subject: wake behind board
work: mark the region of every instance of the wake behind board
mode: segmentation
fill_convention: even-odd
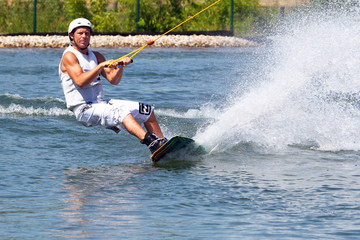
[[[152,154],[151,158],[153,162],[158,162],[165,157],[170,155],[170,153],[181,152],[183,152],[178,150],[185,150],[185,148],[190,155],[194,154],[198,155],[204,152],[204,150],[203,146],[199,145],[197,145],[193,139],[180,136],[174,136]]]

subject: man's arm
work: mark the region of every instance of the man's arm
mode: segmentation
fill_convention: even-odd
[[[83,88],[87,86],[97,78],[100,73],[105,67],[107,63],[108,62],[103,62],[99,64],[93,69],[89,71],[85,72],[84,73],[75,55],[71,52],[67,52],[63,57],[61,63],[61,70],[65,73],[69,74],[70,77],[78,87]]]
[[[123,74],[123,68],[131,63],[131,58],[130,60],[127,56],[126,58],[124,58],[120,61],[119,62],[115,62],[112,66],[106,67],[102,69],[101,73],[111,84],[115,85],[119,84]],[[105,63],[105,65],[106,65],[112,62],[113,60],[106,61],[105,57],[101,54],[98,52],[94,52],[95,56],[96,55],[99,65],[101,62],[101,64]],[[123,67],[118,67],[119,64],[123,65],[121,66]]]

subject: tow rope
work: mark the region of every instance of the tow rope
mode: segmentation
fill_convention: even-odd
[[[211,4],[205,8],[194,15],[190,17],[176,26],[164,33],[155,39],[154,40],[150,40],[143,46],[121,57],[113,61],[106,66],[110,66],[115,63],[128,56],[131,56],[128,58],[132,59],[135,56],[146,47],[154,44],[154,42],[182,25],[195,17],[213,6],[220,2],[222,0],[217,0],[217,1]]]

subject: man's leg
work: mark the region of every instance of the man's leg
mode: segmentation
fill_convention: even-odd
[[[152,113],[148,120],[144,124],[148,132],[145,132],[145,131],[137,122],[132,115],[133,114],[129,114],[124,118],[122,123],[123,125],[129,133],[139,138],[143,144],[147,145],[152,153],[154,152],[164,144],[167,140],[167,139],[163,137],[161,130],[156,120],[156,116]],[[159,134],[160,136],[156,135]]]
[[[107,119],[122,119],[122,124],[125,129],[131,134],[135,136],[141,140],[140,142],[148,146],[151,152],[155,151],[165,143],[168,141],[164,137],[156,118],[152,107],[148,105],[130,101],[116,100],[110,100],[109,103],[110,109],[109,113],[111,114],[115,113],[114,118],[108,115]],[[147,131],[144,130],[138,122],[143,123]],[[124,118],[120,114],[126,114]],[[115,107],[115,111],[113,110]],[[117,114],[119,114],[117,118]]]
[[[143,140],[144,139],[146,134],[145,130],[141,127],[131,114],[129,114],[124,118],[122,123],[126,130],[131,134],[137,137],[141,140]]]
[[[122,123],[128,132],[133,135],[137,137],[141,140],[143,140],[145,136],[146,132],[145,131],[137,122],[132,115],[133,114],[128,114],[124,119]],[[144,124],[145,127],[148,132],[153,133],[159,137],[160,138],[164,138],[163,134],[155,116],[154,111],[149,118]]]
[[[159,137],[160,138],[164,138],[163,134],[160,127],[158,123],[155,115],[154,112],[152,112],[149,118],[144,124],[145,127],[148,132],[153,133]]]
[[[152,112],[150,116],[144,124],[145,127],[148,132],[145,134],[145,138],[140,142],[147,145],[152,153],[153,153],[169,140],[164,137],[156,118],[154,112]]]

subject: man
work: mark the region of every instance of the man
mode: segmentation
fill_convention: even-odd
[[[86,126],[100,125],[106,128],[114,130],[117,133],[124,129],[141,140],[140,142],[148,146],[152,153],[167,141],[163,135],[155,116],[153,107],[146,104],[130,101],[112,99],[108,100],[104,99],[104,93],[100,79],[100,75],[107,79],[111,84],[115,85],[119,84],[123,74],[124,68],[132,62],[127,56],[120,61],[108,66],[113,60],[106,61],[105,57],[98,52],[92,51],[88,48],[90,41],[90,37],[93,32],[93,28],[91,22],[84,18],[78,18],[71,22],[68,29],[68,35],[70,39],[70,45],[64,52],[59,67],[59,74],[66,101],[67,108],[74,112],[77,120]],[[147,132],[140,126],[144,126]]]

